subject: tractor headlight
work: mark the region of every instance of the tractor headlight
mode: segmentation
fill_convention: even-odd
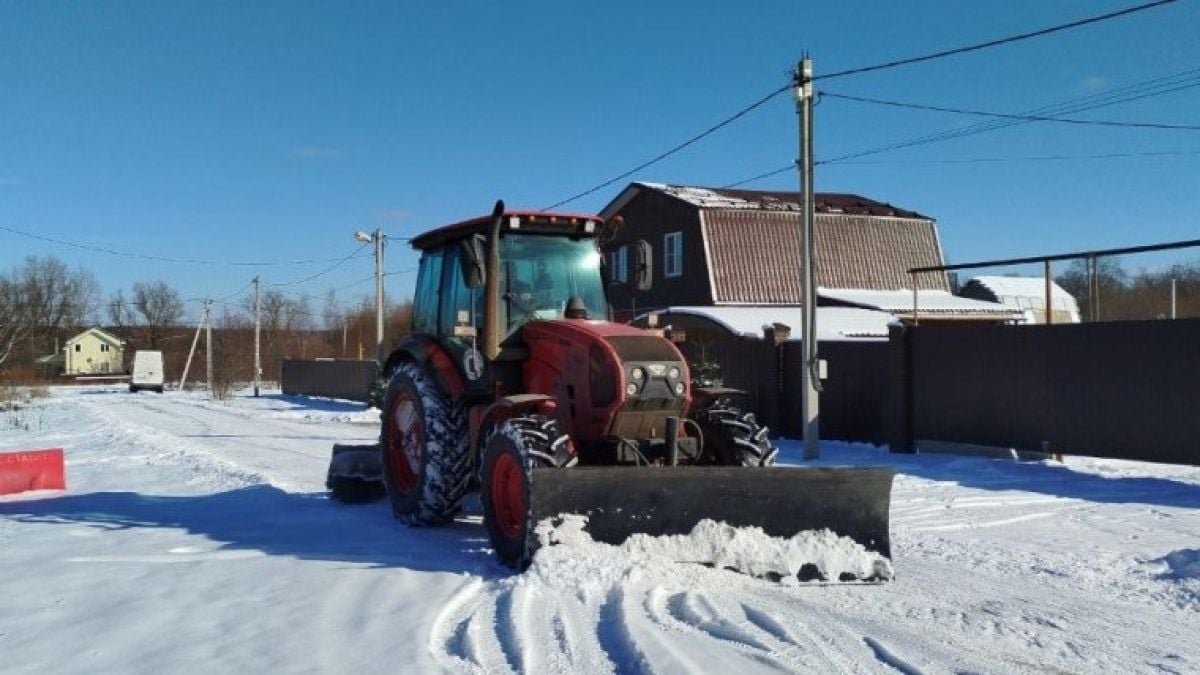
[[[630,382],[626,387],[626,391],[629,396],[633,396],[637,394],[639,390],[638,384]]]
[[[678,396],[683,396],[685,389],[685,384],[682,382],[676,382],[673,387],[674,393]]]
[[[641,367],[636,367],[631,371],[630,375],[631,379],[635,382],[640,383],[645,379],[645,372]]]
[[[673,366],[668,369],[667,374],[668,379],[672,380],[676,380],[680,377],[681,373],[680,368]]]

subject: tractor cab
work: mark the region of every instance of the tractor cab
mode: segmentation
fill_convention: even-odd
[[[517,364],[528,357],[520,330],[531,321],[576,318],[607,320],[610,316],[603,285],[600,253],[595,242],[603,223],[593,216],[503,211],[433,230],[414,239],[412,245],[422,252],[413,309],[413,333],[432,337],[453,358],[474,393],[484,395],[493,390],[497,378],[508,381],[520,376],[516,369],[504,367],[505,362]]]

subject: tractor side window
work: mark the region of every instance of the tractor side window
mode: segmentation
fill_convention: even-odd
[[[482,297],[482,293],[476,293],[464,283],[461,267],[460,250],[459,246],[449,246],[444,253],[441,305],[439,324],[439,335],[444,338],[453,338],[454,328],[457,324],[459,311],[468,311],[468,321],[471,322],[472,300],[473,294]]]
[[[425,251],[421,258],[413,311],[413,329],[415,333],[431,335],[436,334],[437,330],[439,295],[438,290],[441,279],[442,261],[442,251]]]

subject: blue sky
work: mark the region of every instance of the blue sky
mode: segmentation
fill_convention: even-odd
[[[787,81],[787,71],[807,49],[819,75],[1032,30],[1136,4],[1129,1],[699,2],[652,3],[496,2],[206,2],[2,3],[0,20],[0,225],[83,244],[154,256],[230,261],[287,261],[341,257],[354,251],[353,231],[381,226],[396,238],[487,211],[498,196],[517,207],[540,208],[616,175],[707,127]],[[817,190],[859,193],[937,217],[947,258],[958,261],[1198,238],[1200,133],[1029,124],[820,168]],[[824,82],[830,92],[1013,113],[1200,67],[1200,7],[1187,1],[1105,23],[963,56]],[[725,185],[789,163],[797,152],[794,104],[782,96],[720,132],[634,178],[699,185]],[[0,231],[0,270],[31,254],[51,254],[94,271],[107,294],[141,280],[166,279],[188,297],[235,294],[257,272],[269,283],[289,282],[322,271],[329,263],[256,268],[166,263],[71,249]],[[978,118],[880,107],[825,98],[816,109],[816,154],[827,158],[978,122]],[[1200,124],[1199,87],[1075,115],[1080,118]],[[344,302],[371,292],[371,261],[365,254],[320,277],[282,290],[319,296],[332,286]],[[411,294],[415,255],[397,241],[387,251],[388,290],[393,298]],[[1135,152],[1192,153],[1137,158],[947,164],[945,160]],[[572,211],[597,211],[623,187],[621,183],[570,205]],[[795,189],[790,173],[746,187]]]

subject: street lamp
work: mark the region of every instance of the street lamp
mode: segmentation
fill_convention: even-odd
[[[355,240],[364,243],[374,243],[375,261],[376,296],[376,359],[382,365],[385,359],[384,348],[384,320],[383,315],[384,311],[383,266],[383,246],[385,238],[381,228],[377,228],[374,232],[369,234],[361,230],[354,233]]]

